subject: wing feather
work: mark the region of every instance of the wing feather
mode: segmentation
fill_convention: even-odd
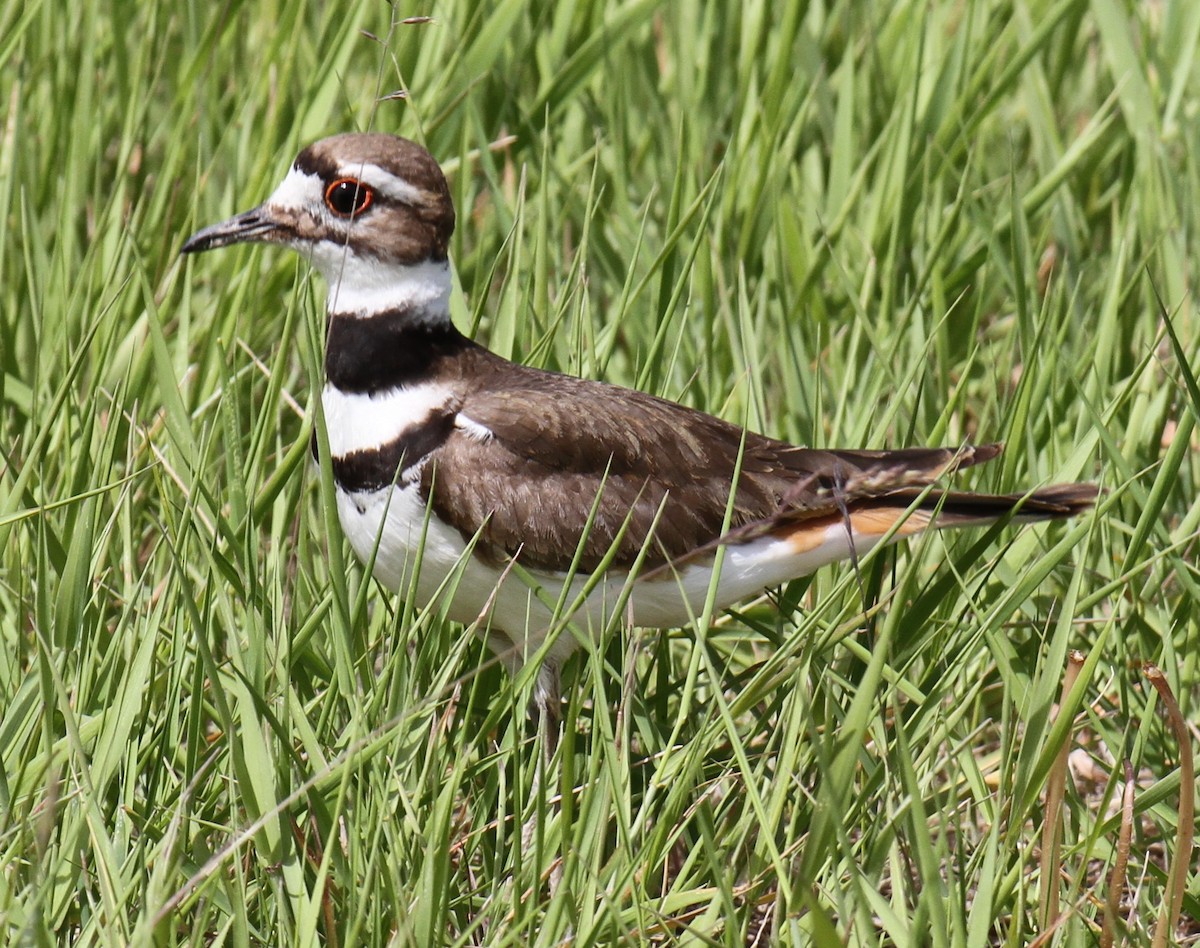
[[[948,470],[995,457],[1000,447],[882,451],[837,451],[800,448],[750,432],[702,412],[632,390],[515,365],[477,349],[464,377],[476,383],[463,399],[460,410],[477,428],[453,431],[422,469],[423,486],[437,515],[467,536],[479,535],[478,551],[496,560],[518,555],[525,566],[553,570],[567,570],[578,547],[583,570],[595,569],[612,549],[615,566],[631,567],[645,548],[644,565],[651,567],[677,560],[720,540],[739,455],[742,461],[734,495],[730,539],[759,534],[782,521],[827,515],[865,498],[928,484]]]

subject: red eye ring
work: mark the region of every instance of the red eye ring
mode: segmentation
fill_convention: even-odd
[[[374,199],[373,189],[357,179],[349,178],[339,178],[328,185],[324,197],[326,205],[330,211],[341,217],[354,217],[362,214],[370,207]]]

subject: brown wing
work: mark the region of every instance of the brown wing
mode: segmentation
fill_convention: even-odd
[[[763,437],[700,412],[635,391],[504,363],[504,385],[482,365],[471,367],[476,386],[464,396],[459,412],[492,433],[485,439],[460,428],[455,430],[422,470],[423,484],[437,515],[469,537],[479,533],[478,551],[498,560],[518,553],[526,566],[565,571],[581,544],[581,568],[593,570],[613,551],[613,565],[630,567],[645,548],[646,567],[681,558],[720,539],[740,450],[743,458],[734,501],[732,529],[744,532],[762,524],[837,512],[848,502],[930,482],[949,468],[990,459],[1000,451],[994,446],[959,451],[923,448],[889,452],[809,450]]]

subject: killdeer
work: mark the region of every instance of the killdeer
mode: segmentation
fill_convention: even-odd
[[[244,242],[280,243],[305,255],[328,281],[324,411],[340,522],[354,550],[384,586],[429,601],[450,572],[461,570],[448,615],[461,622],[480,621],[494,650],[514,670],[539,650],[554,612],[532,588],[539,584],[555,599],[569,580],[572,602],[593,573],[602,572],[574,618],[579,629],[600,628],[616,607],[638,627],[677,627],[700,614],[712,582],[719,608],[923,529],[981,525],[1012,515],[1020,521],[1061,519],[1092,506],[1097,488],[1073,482],[1006,496],[968,493],[931,487],[944,474],[997,457],[1000,445],[879,451],[806,449],[766,437],[699,411],[640,392],[512,363],[464,336],[451,322],[448,244],[455,225],[455,210],[442,171],[428,152],[411,141],[385,134],[343,134],[316,142],[299,153],[283,181],[263,205],[193,234],[181,251],[192,253]],[[577,644],[567,633],[546,650],[535,696],[544,722],[557,711],[558,667]],[[725,547],[719,576],[713,577],[718,547]]]

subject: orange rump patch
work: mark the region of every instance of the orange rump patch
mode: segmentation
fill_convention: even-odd
[[[928,512],[918,510],[905,517],[905,508],[881,507],[864,507],[850,512],[850,524],[855,535],[866,537],[880,537],[886,535],[898,522],[902,521],[894,534],[895,538],[907,537],[921,532],[929,526],[932,518]],[[800,555],[814,551],[827,542],[829,527],[834,526],[844,530],[845,518],[839,514],[805,521],[781,533],[795,554]]]
[[[819,547],[824,542],[828,524],[822,522],[819,526],[808,522],[784,535],[793,553],[800,555],[808,553]]]
[[[871,507],[852,512],[850,518],[854,532],[870,536],[882,536],[888,533],[898,521],[903,521],[894,534],[896,537],[909,536],[922,532],[929,526],[932,518],[927,511],[917,510],[906,516],[906,509],[891,507]]]
[[[842,521],[843,517],[836,515],[822,517],[806,521],[781,532],[782,538],[786,540],[792,551],[797,555],[801,555],[811,552],[824,544],[827,539],[827,532],[829,527]]]

